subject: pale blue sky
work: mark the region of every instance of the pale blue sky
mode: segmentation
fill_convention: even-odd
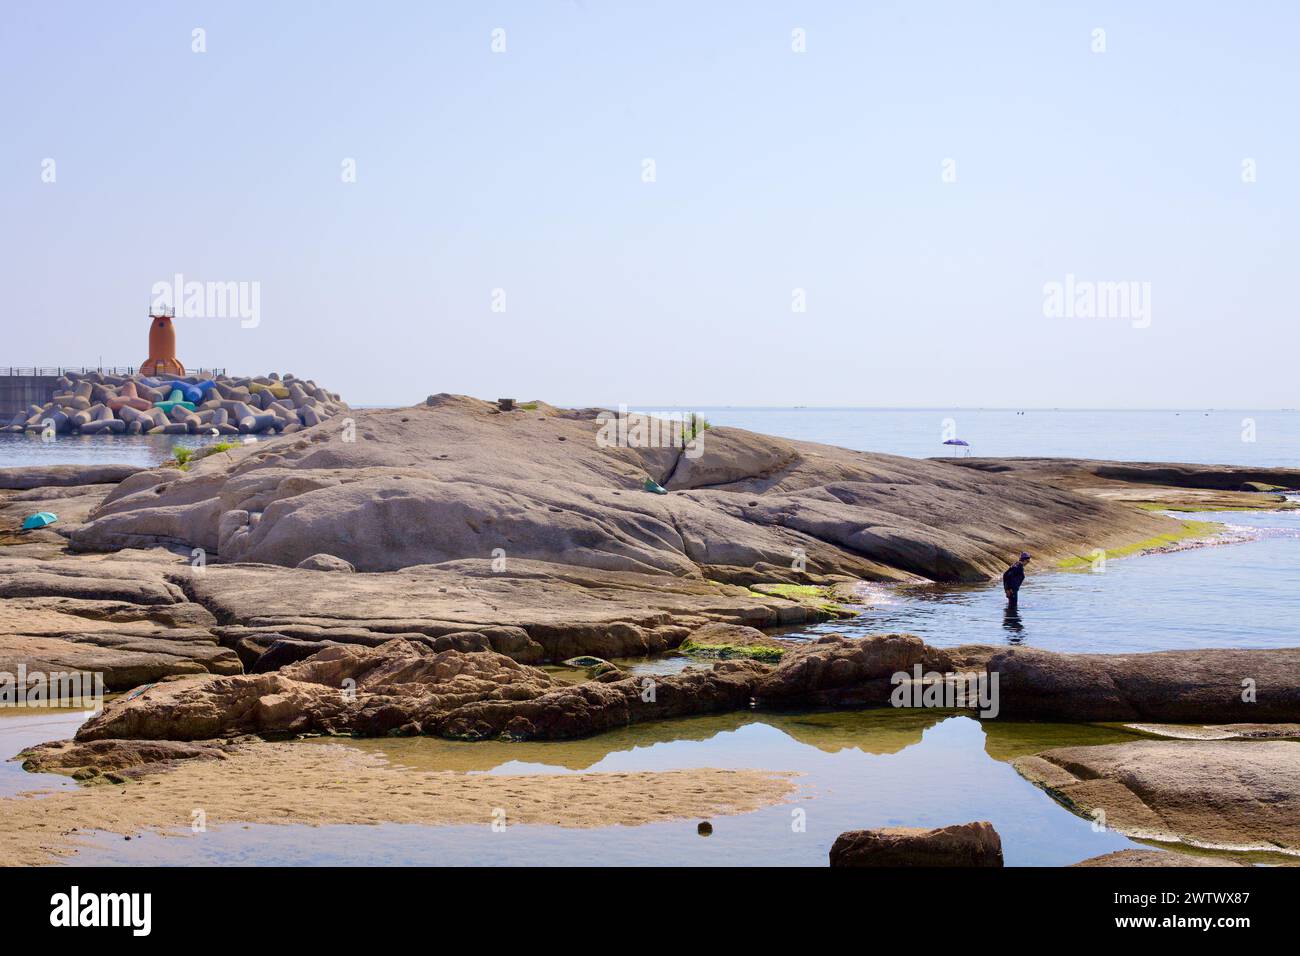
[[[1300,251],[1300,11],[1293,3],[761,2],[120,3],[3,2],[0,13],[0,251],[7,302],[0,364],[138,363],[144,358],[150,288],[159,279],[260,282],[261,324],[248,330],[232,319],[177,319],[183,361],[312,376],[357,404],[410,403],[433,391],[545,399],[560,404],[721,405],[1296,407],[1300,308],[1294,274]],[[1042,285],[1071,273],[1083,280],[1151,282],[1151,324],[1044,317]],[[791,313],[792,289],[806,289],[808,312]],[[206,29],[207,53],[190,52],[194,27]],[[806,29],[807,53],[791,52],[792,29]],[[491,53],[492,29],[506,30],[506,53]],[[357,182],[341,182],[343,159],[356,158]],[[493,288],[506,290],[506,313],[490,311]],[[642,159],[656,160],[657,182],[642,183]],[[940,180],[944,159],[956,159],[957,183]],[[1242,183],[1244,158],[1257,162],[1258,182]],[[1096,27],[1106,29],[1106,53],[1091,52]],[[56,160],[56,182],[41,182],[45,158]]]

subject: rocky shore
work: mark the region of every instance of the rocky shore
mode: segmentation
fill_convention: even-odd
[[[985,674],[993,674],[1004,654],[979,646],[946,653],[907,635],[878,635],[857,640],[832,638],[788,650],[776,666],[752,660],[717,661],[708,667],[649,678],[614,669],[575,683],[490,650],[438,649],[399,637],[377,647],[332,645],[298,662],[261,674],[172,676],[110,702],[69,740],[43,744],[20,755],[29,770],[69,774],[86,783],[124,783],[209,762],[205,786],[217,786],[225,760],[240,765],[278,742],[306,735],[436,736],[453,740],[562,740],[621,730],[634,723],[709,713],[747,715],[764,709],[890,707],[897,674],[931,668],[960,670],[983,658]],[[1300,741],[1297,737],[1297,651],[1257,652],[1240,660],[1258,674],[1272,667],[1288,683],[1260,691],[1260,702],[1290,723],[1226,723],[1246,710],[1224,670],[1217,694],[1198,687],[1210,651],[1134,655],[1155,712],[1177,709],[1191,687],[1204,727],[1131,724],[1130,742],[1051,749],[1013,758],[1014,768],[1069,808],[1114,831],[1167,846],[1270,854],[1277,860],[1300,855]],[[847,835],[832,856],[833,865],[928,865],[935,833],[948,865],[1001,865],[995,834],[976,833],[969,849],[947,829],[929,834],[906,830]],[[1127,705],[1099,717],[1084,682],[1104,655],[1060,655],[1053,686],[1032,689],[1080,699],[1076,719],[1122,721]],[[1166,855],[1115,856],[1114,865],[1170,865]],[[1009,682],[1000,699],[1003,710],[1017,712],[1019,685]],[[901,733],[900,747],[924,728],[919,725]],[[767,798],[782,798],[753,778]],[[1193,739],[1197,730],[1216,739]],[[938,708],[932,721],[952,712]],[[105,788],[102,803],[118,791]]]
[[[536,403],[507,412],[475,399],[441,394],[414,408],[355,411],[355,429],[328,424],[198,462],[187,472],[157,469],[133,475],[114,488],[86,523],[69,531],[74,550],[103,552],[157,545],[199,547],[224,561],[295,566],[317,554],[328,554],[368,573],[467,559],[534,560],[583,568],[747,584],[775,581],[818,583],[831,579],[979,581],[1001,572],[1009,555],[1026,548],[1051,560],[1177,532],[1181,525],[1170,519],[1033,482],[982,473],[944,463],[857,452],[725,428],[708,429],[697,457],[675,447],[630,447],[602,444],[599,410],[561,410]],[[669,490],[667,496],[647,493],[647,479]]]
[[[762,632],[852,613],[853,582],[987,581],[1024,548],[1048,565],[1191,534],[1185,523],[1151,511],[1154,487],[1195,495],[1241,479],[1289,488],[1290,476],[1253,470],[1247,477],[1201,466],[1027,465],[971,459],[918,462],[715,427],[702,436],[703,452],[602,444],[600,412],[527,404],[508,410],[472,399],[440,394],[413,408],[351,411],[346,427],[329,420],[196,459],[186,467],[2,469],[0,482],[0,671],[96,671],[111,691],[129,691],[79,728],[75,740],[38,747],[25,755],[31,769],[119,779],[212,761],[302,735],[429,736],[458,740],[566,740],[666,718],[703,714],[896,706],[895,692],[916,681],[915,706],[926,707],[921,675],[952,674],[997,685],[996,714],[963,702],[966,712],[995,719],[1214,725],[1223,740],[1157,740],[1103,754],[1048,751],[1018,761],[1017,769],[1065,803],[1088,813],[1100,798],[1117,828],[1192,845],[1229,843],[1300,852],[1296,831],[1275,815],[1251,815],[1252,800],[1291,811],[1300,751],[1284,726],[1300,724],[1300,649],[1087,655],[1002,647],[932,648],[910,634],[788,642]],[[698,660],[693,668],[646,678],[607,662],[680,648]],[[1194,793],[1226,809],[1222,827],[1196,822],[1186,808]],[[59,525],[22,533],[21,516],[58,503]],[[540,667],[579,657],[599,659],[583,681]],[[1200,792],[1187,784],[1193,746]]]
[[[908,707],[979,711],[985,706],[973,696],[955,701],[918,694],[899,703],[914,682],[919,692],[936,683],[929,676],[984,680],[997,687],[994,718],[1100,722],[1166,721],[1192,724],[1278,726],[1290,737],[1300,716],[1300,649],[1241,651],[1197,650],[1128,655],[1078,655],[976,646],[949,651],[931,647],[912,635],[873,635],[859,639],[831,636],[789,648],[775,666],[750,659],[725,661],[648,678],[609,667],[592,681],[565,681],[485,647],[435,649],[429,643],[397,637],[376,647],[334,644],[278,669],[257,674],[180,676],[158,682],[110,704],[81,727],[76,739],[204,740],[254,734],[275,738],[301,734],[432,735],[458,739],[570,739],[638,722],[702,713],[757,709]],[[1135,676],[1130,695],[1116,694],[1108,677],[1128,667]],[[1242,681],[1252,682],[1251,700],[1243,700]],[[1042,700],[1059,701],[1044,714]]]
[[[1061,458],[965,458],[945,459],[957,466],[992,474],[1009,475],[1110,500],[1175,511],[1221,511],[1261,509],[1290,510],[1298,507],[1285,493],[1300,491],[1300,468],[1258,468],[1242,466],[1103,461]]]

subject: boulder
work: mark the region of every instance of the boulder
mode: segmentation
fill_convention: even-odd
[[[680,652],[689,656],[710,659],[747,658],[770,662],[779,661],[791,644],[768,636],[756,628],[744,625],[714,622],[693,630],[679,648]]]
[[[871,635],[858,639],[827,635],[813,642],[793,646],[784,655],[779,666],[758,682],[754,690],[755,701],[761,706],[778,707],[823,706],[827,707],[886,706],[895,685],[893,675],[900,673],[911,674],[917,664],[927,672],[946,672],[952,669],[951,661],[943,651],[928,646],[917,636],[903,634]]]
[[[1000,837],[989,822],[973,822],[933,829],[897,827],[852,831],[839,834],[830,851],[830,866],[835,867],[1003,867],[1003,857]]]

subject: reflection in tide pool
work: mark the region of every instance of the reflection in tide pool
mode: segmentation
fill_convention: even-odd
[[[843,830],[892,825],[935,826],[989,819],[1002,836],[1007,865],[1062,865],[1136,844],[1117,834],[1097,831],[1019,776],[1007,761],[1013,756],[1067,743],[1102,743],[1133,739],[1129,732],[1104,727],[981,723],[964,716],[892,710],[798,715],[723,715],[642,725],[582,741],[547,743],[459,743],[423,738],[357,741],[350,745],[384,753],[396,764],[415,768],[512,775],[718,767],[783,770],[799,772],[797,796],[789,803],[734,817],[714,817],[712,837],[700,837],[691,819],[633,827],[573,828],[516,825],[493,833],[487,809],[482,826],[225,826],[177,839],[150,835],[129,842],[108,835],[75,857],[80,864],[313,864],[826,865],[831,842]],[[793,826],[802,817],[806,830]]]

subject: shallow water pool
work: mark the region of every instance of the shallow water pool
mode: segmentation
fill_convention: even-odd
[[[1134,739],[1130,732],[1109,727],[986,723],[963,716],[890,710],[796,715],[720,715],[642,725],[581,741],[548,743],[458,743],[425,738],[349,742],[350,746],[382,752],[394,763],[420,769],[517,775],[712,767],[784,770],[801,773],[793,801],[738,816],[712,817],[713,835],[700,837],[694,819],[625,827],[571,828],[515,825],[494,833],[486,810],[483,826],[376,825],[372,826],[226,825],[204,833],[124,839],[106,834],[72,859],[81,864],[246,864],[361,865],[369,864],[598,865],[826,865],[833,839],[844,830],[892,825],[933,826],[988,819],[1001,835],[1007,865],[1062,865],[1137,844],[1113,832],[1098,831],[1019,776],[1007,761],[1017,755],[1067,743],[1104,743]]]

